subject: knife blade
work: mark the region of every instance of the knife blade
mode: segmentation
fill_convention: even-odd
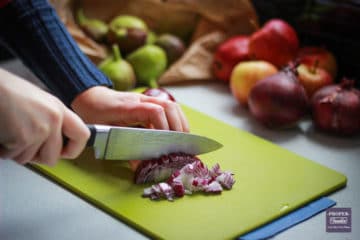
[[[90,130],[91,135],[87,143],[87,147],[94,147],[95,157],[98,159],[115,160],[148,160],[154,158],[158,158],[163,155],[173,153],[180,152],[195,155],[199,155],[205,153],[210,152],[222,147],[223,145],[214,140],[206,137],[188,133],[173,131],[149,129],[125,127],[121,127],[93,124],[95,125],[87,125]]]

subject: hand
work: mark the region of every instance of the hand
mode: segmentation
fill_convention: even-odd
[[[157,98],[143,95],[144,94],[129,92],[120,92],[101,86],[96,86],[85,91],[75,98],[71,105],[75,112],[87,123],[115,125],[120,126],[136,126],[140,125],[147,128],[152,127],[158,129],[181,131],[189,132],[189,128],[188,123],[183,112],[178,104],[174,102],[166,100],[161,100]]]
[[[84,148],[90,133],[87,127],[78,116],[63,105],[60,100],[30,83],[4,70],[0,69],[0,112],[1,116],[0,121],[0,158],[8,158],[13,159],[20,164],[24,164],[31,161],[50,165],[54,165],[60,157],[69,158],[74,158],[78,156]],[[68,144],[62,148],[62,134],[69,138]]]

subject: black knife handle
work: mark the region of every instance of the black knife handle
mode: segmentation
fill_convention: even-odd
[[[86,144],[86,146],[90,147],[94,145],[95,137],[96,137],[96,133],[97,133],[95,125],[89,124],[87,124],[87,126],[90,131],[90,136]],[[69,138],[63,135],[63,146],[64,148],[67,144],[69,140]]]
[[[87,126],[90,131],[90,133],[91,133],[86,145],[86,146],[90,147],[94,145],[94,143],[97,131],[95,125],[89,124],[87,124]]]

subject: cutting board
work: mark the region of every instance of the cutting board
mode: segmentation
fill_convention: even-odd
[[[346,185],[346,177],[342,174],[297,155],[274,144],[242,130],[233,127],[185,106],[182,107],[190,122],[192,132],[213,138],[225,145],[222,149],[200,156],[204,163],[211,167],[218,161],[222,169],[232,171],[235,175],[236,182],[232,190],[225,191],[218,195],[193,194],[171,202],[165,200],[159,201],[153,201],[141,197],[143,189],[149,185],[133,185],[133,174],[126,162],[114,161],[95,160],[91,149],[86,150],[77,160],[61,160],[56,166],[51,168],[40,165],[32,165],[38,170],[95,205],[151,237],[165,239],[217,239],[229,239],[237,237],[277,218],[317,198],[328,194]]]

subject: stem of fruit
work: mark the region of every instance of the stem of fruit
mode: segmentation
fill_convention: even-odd
[[[317,59],[316,59],[311,70],[311,73],[314,74],[315,74],[319,64],[319,60]]]
[[[120,50],[117,44],[114,44],[112,47],[113,50],[114,60],[117,61],[121,60],[122,58],[120,51]]]
[[[151,79],[148,83],[148,85],[152,88],[158,88],[159,87],[156,79],[154,78],[155,79]]]
[[[86,24],[84,23],[88,20],[87,19],[83,12],[83,9],[80,8],[78,11],[77,18],[79,19],[77,19],[80,25]]]

